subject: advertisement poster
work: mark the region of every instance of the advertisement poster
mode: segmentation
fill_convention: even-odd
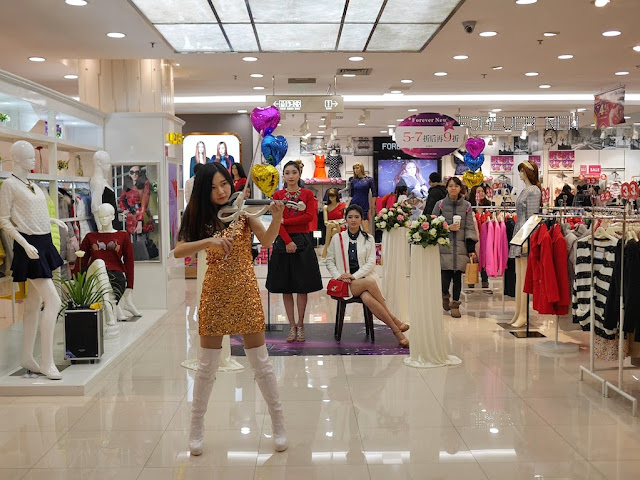
[[[179,226],[178,221],[177,194],[178,196],[178,169],[176,164],[170,163],[169,162],[168,167],[169,195],[169,202],[170,242],[170,250],[174,250],[177,240]]]
[[[377,165],[378,191],[378,196],[383,196],[389,193],[393,193],[397,185],[402,185],[407,186],[409,195],[412,194],[419,198],[426,198],[428,191],[428,181],[430,173],[438,171],[438,160],[418,159],[413,159],[409,160],[403,159],[389,159],[385,160],[378,160]]]
[[[184,137],[183,146],[183,154],[184,182],[194,175],[193,170],[194,166],[199,163],[203,164],[215,162],[220,162],[230,170],[232,163],[241,163],[241,141],[239,136],[234,133],[199,133],[197,134],[190,134]]]
[[[625,123],[624,114],[625,92],[625,87],[623,86],[595,96],[594,112],[596,129],[611,127],[620,124]]]
[[[575,152],[571,150],[550,150],[549,153],[549,168],[555,170],[573,169],[575,158]]]
[[[420,113],[409,117],[403,120],[396,129],[396,141],[399,147],[407,154],[417,158],[430,159],[437,159],[456,150],[464,143],[465,127],[461,127],[456,120],[447,115],[439,113]]]

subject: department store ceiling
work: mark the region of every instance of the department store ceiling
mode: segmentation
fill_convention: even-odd
[[[245,53],[178,54],[129,0],[89,0],[86,7],[69,6],[62,0],[0,0],[3,14],[0,18],[0,67],[71,96],[78,95],[78,81],[63,76],[77,74],[77,60],[85,58],[121,59],[164,58],[174,63],[176,97],[184,99],[195,96],[245,96],[246,100],[215,103],[182,103],[177,105],[177,113],[235,113],[239,109],[252,110],[263,94],[325,94],[329,91],[348,96],[368,96],[362,100],[346,102],[342,118],[332,117],[327,130],[349,128],[354,135],[375,135],[408,115],[411,108],[457,114],[486,114],[490,109],[501,108],[504,115],[530,114],[561,114],[577,108],[585,108],[580,123],[590,125],[591,94],[626,83],[628,93],[640,94],[640,52],[632,49],[640,44],[637,20],[640,16],[640,0],[612,0],[605,8],[596,8],[590,0],[541,0],[531,5],[517,5],[514,0],[465,0],[430,41],[423,51],[414,53],[362,52],[358,54],[343,52],[269,52],[249,54],[258,61],[244,62]],[[502,99],[496,95],[582,94],[582,100],[537,98],[534,102]],[[640,122],[640,101],[627,101],[628,122]],[[491,100],[464,101],[457,97],[443,102],[441,95],[487,95]],[[370,74],[347,77],[336,74],[342,68],[371,69]],[[303,119],[287,113],[283,128],[291,122],[290,132],[297,132]],[[372,5],[371,10],[379,15],[381,2],[350,0],[349,5]],[[309,117],[314,135],[321,130],[320,114]],[[470,20],[478,22],[472,34],[465,33],[461,22]],[[333,0],[299,1],[295,4],[332,5]],[[265,0],[259,4],[290,5],[294,1]],[[314,83],[289,83],[289,78],[312,78]],[[365,127],[356,126],[364,109],[368,117]],[[420,100],[415,95],[436,95],[440,101]],[[620,36],[604,37],[603,31],[620,30]],[[125,38],[108,38],[106,33],[124,32]],[[44,57],[46,62],[34,63],[27,59],[32,56]],[[479,36],[484,31],[496,31],[497,35],[490,37]],[[348,60],[355,54],[364,58],[359,63]],[[558,32],[554,37],[544,36],[544,32]],[[422,1],[415,0],[406,4],[421,5]],[[307,30],[305,36],[313,36],[313,30]],[[621,77],[615,72],[630,72]],[[395,3],[389,0],[385,9]],[[535,71],[538,76],[525,76]]]
[[[242,52],[246,53],[277,52],[417,52],[422,51],[439,28],[464,0],[421,0],[412,2],[404,0],[164,0],[128,0],[135,5],[177,53]]]

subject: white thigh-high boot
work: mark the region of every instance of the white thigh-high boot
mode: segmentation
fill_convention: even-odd
[[[52,279],[45,278],[34,279],[29,281],[37,290],[44,303],[44,308],[41,315],[40,325],[41,347],[41,352],[40,373],[53,380],[61,379],[62,377],[54,362],[53,355],[54,330],[61,305],[61,301],[55,287]]]
[[[220,361],[221,349],[216,349],[200,348],[200,356],[193,390],[192,413],[189,440],[189,446],[191,454],[195,456],[201,455],[203,451],[204,433],[204,417],[207,410],[208,403],[216,376],[215,375]]]
[[[33,355],[39,320],[39,317],[42,301],[37,289],[28,286],[28,291],[24,309],[23,324],[23,346],[21,366],[32,372],[39,373],[41,368],[35,360]]]
[[[269,356],[266,346],[264,345],[250,349],[245,349],[246,355],[254,371],[254,377],[267,404],[269,413],[272,421],[272,427],[274,438],[274,446],[276,451],[280,452],[287,449],[287,443],[283,411],[279,398],[277,382],[273,365],[269,360]]]

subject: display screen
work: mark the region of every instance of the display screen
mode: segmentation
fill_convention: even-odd
[[[398,184],[407,186],[409,195],[413,193],[416,197],[422,198],[426,198],[429,186],[428,185],[429,175],[433,172],[437,172],[439,160],[411,159],[378,159],[377,166],[378,196],[383,196],[393,192]]]

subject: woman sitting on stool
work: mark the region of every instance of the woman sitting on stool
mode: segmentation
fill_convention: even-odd
[[[374,277],[376,260],[375,245],[373,237],[362,230],[363,211],[360,206],[353,204],[346,209],[347,230],[336,235],[332,238],[326,261],[326,267],[333,278],[342,280],[348,283],[350,295],[347,299],[357,295],[374,315],[390,327],[397,339],[400,347],[409,347],[409,342],[402,332],[409,330],[409,325],[403,323],[389,311],[378,285]],[[342,259],[342,252],[341,241],[344,248],[346,261],[349,271],[345,271],[345,263]]]

